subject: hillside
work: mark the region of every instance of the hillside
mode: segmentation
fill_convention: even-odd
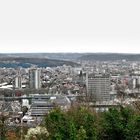
[[[4,53],[2,54],[1,52],[0,57],[0,58],[3,57],[12,57],[16,58],[14,57],[30,58],[45,58],[59,60],[74,60],[78,58],[84,54],[80,53]]]
[[[33,58],[17,57],[0,57],[0,67],[4,67],[9,68],[24,67],[24,68],[31,67],[33,65],[35,65],[39,67],[53,67],[65,65],[76,66],[78,66],[78,64],[70,61],[58,60],[51,59],[41,58]]]
[[[89,54],[86,54],[78,58],[78,60],[82,60],[97,61],[110,61],[123,60],[124,59],[128,61],[140,61],[140,54],[121,54],[117,53],[119,54],[115,53],[93,53]]]

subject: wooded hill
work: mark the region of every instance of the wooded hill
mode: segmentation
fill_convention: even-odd
[[[19,67],[25,67],[23,68],[32,67],[30,66],[35,65],[39,67],[53,67],[65,65],[76,66],[78,66],[78,64],[70,61],[61,60],[57,60],[44,58],[33,58],[17,57],[0,57],[0,67],[12,68]]]
[[[110,61],[123,60],[124,59],[128,61],[140,61],[140,54],[126,54],[112,53],[92,53],[90,54],[85,54],[77,59],[80,60],[85,60],[89,61],[87,60],[92,61]]]

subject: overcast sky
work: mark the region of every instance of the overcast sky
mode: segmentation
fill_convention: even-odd
[[[134,53],[140,53],[140,0],[1,0],[0,3],[0,53],[27,52],[111,52]]]

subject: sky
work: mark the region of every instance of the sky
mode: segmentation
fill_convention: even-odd
[[[125,53],[140,53],[140,7],[139,9],[140,1],[138,0],[1,0],[0,3],[0,53],[12,53],[49,52],[102,52]]]

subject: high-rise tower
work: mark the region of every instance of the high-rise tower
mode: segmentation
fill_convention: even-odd
[[[41,77],[41,73],[40,69],[35,68],[31,68],[29,71],[29,88],[36,89],[42,88],[41,87],[41,80],[40,75]]]
[[[22,88],[22,81],[21,70],[22,69],[18,68],[16,70],[16,75],[14,79],[14,87],[17,88]]]

